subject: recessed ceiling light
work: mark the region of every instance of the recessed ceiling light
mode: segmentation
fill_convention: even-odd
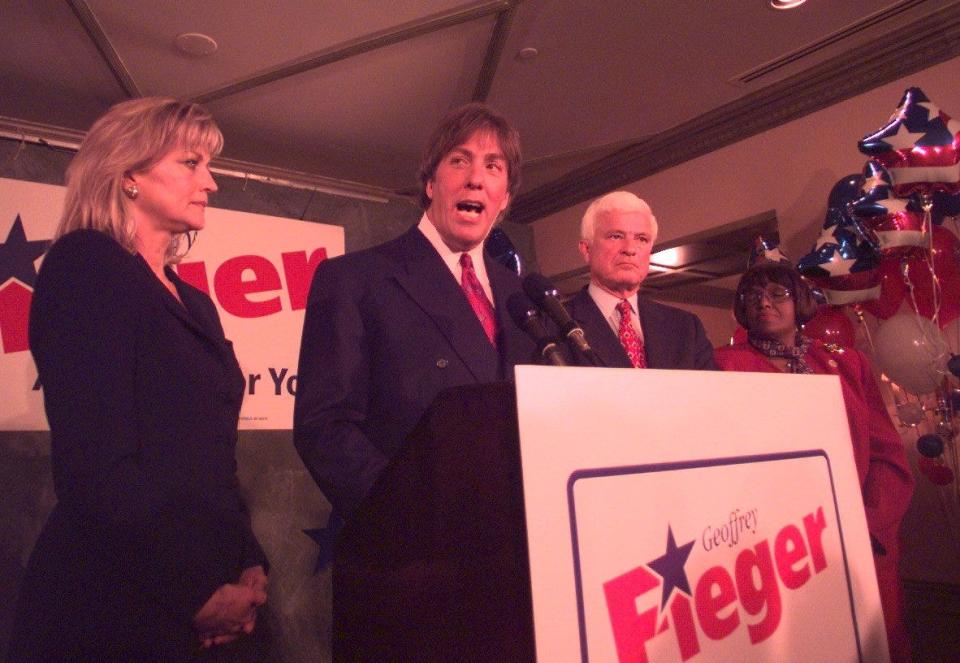
[[[538,56],[539,52],[537,48],[531,47],[526,47],[519,50],[516,56],[517,60],[523,61],[527,61],[533,59]]]
[[[770,0],[770,5],[773,9],[784,10],[794,9],[805,3],[807,0]]]
[[[175,37],[175,46],[182,52],[189,55],[197,57],[209,56],[216,52],[218,48],[216,41],[207,35],[199,33],[185,33]]]

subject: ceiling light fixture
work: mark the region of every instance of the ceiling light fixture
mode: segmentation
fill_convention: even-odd
[[[217,51],[218,45],[214,39],[202,33],[185,33],[175,37],[175,46],[182,52],[188,55],[196,57],[203,57],[211,55]]]
[[[526,47],[519,50],[516,56],[517,60],[522,61],[526,61],[531,60],[537,57],[539,53],[538,49],[531,47]]]
[[[782,10],[787,10],[797,8],[806,2],[806,0],[770,0],[769,4],[773,9]]]

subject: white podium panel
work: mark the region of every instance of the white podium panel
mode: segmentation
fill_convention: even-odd
[[[644,662],[649,661],[887,661],[888,657],[870,545],[840,388],[836,377],[765,374],[518,366],[517,393],[537,656],[540,661]]]

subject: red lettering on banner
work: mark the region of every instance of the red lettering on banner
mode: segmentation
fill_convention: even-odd
[[[755,644],[768,638],[774,633],[780,622],[782,607],[779,588],[768,541],[764,539],[752,549],[746,549],[738,555],[735,566],[736,579],[742,605],[748,614],[755,617],[765,611],[764,617],[757,623],[747,625],[751,642]],[[753,582],[757,575],[760,580],[759,586]]]
[[[638,567],[605,583],[603,587],[606,599],[619,661],[623,663],[647,663],[645,643],[655,635],[657,612],[655,607],[638,614],[637,610],[636,599],[659,585],[658,577],[642,567]]]
[[[204,261],[198,262],[181,262],[176,267],[177,275],[184,281],[210,296],[210,289]]]
[[[700,652],[700,647],[692,612],[690,599],[678,591],[671,602],[671,614],[676,630],[676,635],[683,661],[688,660]]]
[[[757,644],[771,637],[781,624],[783,609],[779,583],[791,590],[799,589],[828,566],[822,538],[827,525],[823,508],[803,516],[803,530],[792,524],[785,525],[773,538],[773,552],[768,538],[739,553],[733,563],[732,573],[720,565],[707,568],[696,581],[692,599],[681,591],[674,592],[668,608],[682,660],[687,661],[701,652],[697,628],[713,640],[722,640],[732,635],[745,622],[751,644]],[[647,663],[646,643],[671,628],[665,618],[660,629],[656,629],[659,612],[657,599],[653,599],[651,609],[640,610],[641,597],[648,594],[659,597],[655,590],[661,586],[661,579],[642,565],[607,582],[603,586],[619,661],[623,663]]]
[[[0,338],[4,354],[25,351],[29,349],[28,334],[28,326],[29,314],[32,298],[32,291],[16,281],[12,280],[0,290]]]
[[[253,301],[247,296],[252,294],[276,291],[281,289],[280,275],[273,264],[263,256],[245,255],[228,259],[217,270],[214,276],[214,286],[217,297],[224,310],[238,317],[245,318],[261,317],[279,312],[282,308],[279,295],[262,301]],[[253,277],[245,280],[244,275],[247,270],[251,271]]]
[[[701,577],[696,586],[694,593],[698,619],[702,630],[710,639],[719,640],[725,638],[733,632],[739,624],[739,616],[734,604],[737,596],[733,581],[729,573],[720,566],[714,566],[706,571]],[[730,606],[734,606],[727,616],[721,618],[720,613]]]
[[[274,264],[265,257],[254,255],[244,255],[228,259],[216,270],[213,282],[215,297],[225,311],[238,317],[247,318],[262,317],[280,312],[282,307],[279,295],[259,301],[253,300],[248,295],[282,290],[279,272]],[[320,247],[307,256],[307,251],[282,252],[281,258],[291,309],[295,311],[305,309],[312,279],[317,266],[328,257],[326,248]],[[205,261],[181,262],[176,266],[177,274],[187,283],[211,296],[211,291]],[[243,279],[248,269],[251,277]]]
[[[810,577],[810,567],[805,563],[798,569],[793,568],[797,563],[805,558],[807,554],[806,546],[801,532],[795,525],[788,525],[778,533],[775,543],[775,556],[777,560],[778,572],[785,586],[791,589],[795,589],[803,585]]]
[[[292,310],[301,310],[306,308],[308,294],[313,275],[319,263],[327,258],[326,248],[315,249],[308,260],[305,251],[291,252],[281,254],[287,286],[288,294],[290,299]]]
[[[810,552],[813,562],[815,571],[818,573],[824,569],[827,564],[825,554],[823,548],[821,535],[826,526],[825,516],[821,506],[815,514],[809,514],[804,517],[804,526],[810,547]]]

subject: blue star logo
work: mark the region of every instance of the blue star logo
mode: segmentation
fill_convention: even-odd
[[[46,250],[51,243],[49,240],[39,240],[27,241],[21,218],[18,214],[5,241],[0,244],[0,286],[12,278],[16,279],[26,286],[33,288],[35,284],[37,273],[34,263]]]
[[[648,563],[649,567],[662,577],[663,585],[661,609],[665,607],[674,588],[680,589],[689,596],[691,592],[685,571],[684,566],[691,552],[695,541],[693,540],[679,547],[676,545],[672,529],[668,524],[668,533],[665,554]]]
[[[335,543],[338,535],[344,524],[344,522],[336,512],[332,512],[328,520],[327,527],[323,528],[305,529],[301,531],[309,537],[318,545],[318,554],[313,573],[315,575],[326,569],[331,563],[333,558]]]

